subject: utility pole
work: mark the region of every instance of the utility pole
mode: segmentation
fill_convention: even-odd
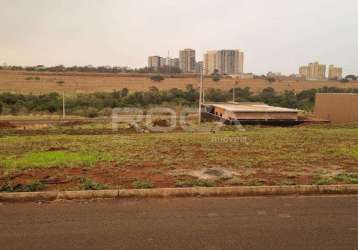
[[[203,86],[202,93],[202,103],[205,104],[205,89]]]
[[[233,98],[232,102],[235,103],[235,85],[233,88]]]
[[[236,81],[234,86],[233,89],[233,101],[231,102],[235,103],[236,99],[236,86],[238,85],[238,81]]]
[[[62,112],[63,110],[62,114],[62,118],[65,119],[66,115],[65,104],[65,93],[63,90],[63,94],[62,98],[63,96],[62,101]]]
[[[200,87],[199,92],[200,90],[199,97],[199,124],[201,124],[202,113],[202,109],[203,93],[203,69],[199,69],[201,70],[200,81]]]

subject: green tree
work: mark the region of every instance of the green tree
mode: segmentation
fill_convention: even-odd
[[[348,79],[357,80],[357,76],[353,75],[348,75],[344,78],[348,80],[350,80]]]
[[[215,82],[219,82],[220,81],[222,77],[219,72],[219,70],[215,69],[211,76],[213,81]]]
[[[235,91],[236,96],[239,98],[239,101],[249,101],[251,100],[253,96],[252,95],[253,93],[251,92],[249,87],[245,87],[244,89],[240,88],[236,88]]]
[[[260,94],[260,98],[266,103],[270,104],[274,103],[276,98],[276,94],[275,90],[272,87],[268,87],[268,88],[263,89],[261,93]]]

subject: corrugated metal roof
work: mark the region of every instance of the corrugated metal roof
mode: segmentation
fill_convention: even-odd
[[[206,103],[203,105],[207,106],[211,106],[221,108],[228,111],[233,112],[288,112],[297,113],[298,111],[297,109],[293,109],[277,107],[272,106],[262,103],[257,103],[251,102],[253,103],[247,102],[244,102],[240,103]]]

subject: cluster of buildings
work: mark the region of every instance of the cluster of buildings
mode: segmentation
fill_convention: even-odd
[[[234,75],[238,77],[243,77],[248,74],[244,74],[244,52],[240,50],[212,50],[208,51],[204,54],[203,61],[196,61],[196,50],[188,48],[179,51],[179,58],[170,58],[169,56],[166,58],[159,56],[152,56],[148,57],[148,67],[157,71],[161,68],[166,66],[178,68],[183,73],[201,73],[202,71],[206,75],[210,75],[214,73],[217,73],[225,75]],[[300,67],[298,75],[291,75],[291,77],[309,80],[322,80],[329,79],[340,80],[343,76],[343,69],[341,68],[330,64],[327,71],[327,66],[318,62],[314,62]],[[269,72],[267,76],[270,76],[279,78],[284,77],[279,73],[275,73]]]
[[[158,71],[160,68],[168,66],[169,67],[173,67],[178,68],[184,73],[199,73],[201,69],[202,65],[202,62],[196,62],[196,51],[192,49],[184,49],[179,52],[179,58],[170,58],[169,56],[166,58],[159,56],[149,56],[148,59],[148,67]]]
[[[172,58],[168,57],[166,58],[158,56],[151,56],[149,57],[148,58],[148,67],[151,68],[155,68],[153,69],[158,70],[162,67],[168,66],[171,67],[175,67],[179,68],[179,58]]]
[[[200,73],[203,69],[204,75],[210,75],[216,72],[223,74],[234,75],[243,74],[244,62],[244,53],[239,50],[227,50],[209,51],[205,53],[203,61],[196,61],[196,51],[192,49],[185,49],[179,51],[179,58],[170,58],[169,56],[165,58],[158,56],[150,56],[148,59],[148,67],[157,70],[164,66],[177,67],[184,73]]]
[[[319,62],[310,63],[309,64],[305,66],[301,66],[299,69],[299,74],[303,77],[308,80],[323,80],[327,78],[326,75],[327,69],[326,65],[322,64],[321,65]],[[334,65],[329,65],[328,72],[328,79],[342,79],[343,71],[343,69],[339,67],[335,67]]]

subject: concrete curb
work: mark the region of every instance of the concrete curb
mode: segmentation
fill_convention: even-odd
[[[281,195],[309,195],[332,194],[358,194],[358,185],[342,185],[316,186],[309,185],[305,186],[271,186],[249,187],[231,187],[197,188],[170,188],[156,189],[134,190],[107,190],[85,191],[54,191],[46,192],[12,193],[0,193],[0,202],[25,202],[65,200],[79,200],[102,199],[138,198],[158,198],[181,197],[231,197]]]

